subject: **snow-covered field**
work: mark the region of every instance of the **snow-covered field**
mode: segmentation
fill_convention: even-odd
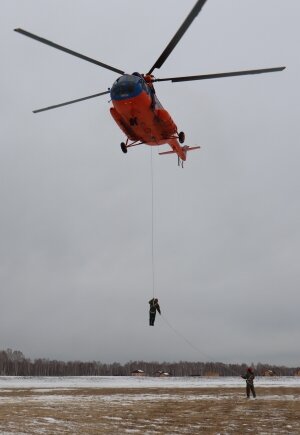
[[[300,378],[288,377],[256,378],[257,399],[248,401],[245,397],[245,381],[238,377],[225,377],[211,378],[203,377],[165,378],[143,377],[0,377],[0,435],[76,434],[85,435],[109,434],[120,435],[131,433],[143,435],[243,434],[250,433],[262,435],[272,434],[300,434]]]
[[[169,388],[210,388],[243,387],[245,381],[239,377],[149,377],[145,376],[141,377],[134,376],[122,377],[115,376],[83,377],[12,377],[0,376],[0,389],[45,388],[54,388],[58,389],[75,388]],[[256,386],[267,387],[300,387],[300,377],[257,377],[255,380]]]

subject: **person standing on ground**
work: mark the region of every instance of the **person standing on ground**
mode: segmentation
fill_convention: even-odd
[[[242,378],[246,380],[246,390],[247,398],[250,398],[250,391],[252,394],[254,399],[256,396],[256,394],[254,386],[254,382],[255,376],[252,368],[250,366],[247,370],[246,374],[241,376]]]
[[[154,298],[149,301],[150,306],[149,313],[149,322],[150,326],[154,326],[155,319],[156,315],[156,311],[158,311],[160,315],[161,313],[160,307],[158,303],[158,299]]]

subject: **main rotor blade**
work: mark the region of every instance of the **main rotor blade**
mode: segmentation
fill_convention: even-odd
[[[266,73],[281,71],[285,69],[287,67],[283,66],[285,67],[268,68],[264,69],[260,69],[241,71],[230,72],[222,73],[210,74],[190,76],[180,77],[176,77],[157,79],[153,79],[154,82],[167,81],[177,82],[188,81],[199,80],[219,78],[235,76],[248,75]]]
[[[166,60],[173,50],[182,37],[193,21],[199,13],[206,1],[207,0],[198,0],[192,10],[174,36],[168,45],[163,52],[149,71],[148,74],[151,74],[155,68],[160,68]]]
[[[33,111],[33,113],[37,113],[57,108],[64,106],[82,101],[93,98],[110,93],[110,91],[104,91],[106,92],[99,93],[85,97],[77,99],[62,103],[54,105],[39,109]]]
[[[120,74],[124,74],[124,71],[118,69],[106,64],[96,60],[64,47],[44,38],[38,36],[20,28],[16,28],[18,29],[13,29],[17,32],[40,42],[67,53],[82,59],[86,61],[90,62],[102,67]]]

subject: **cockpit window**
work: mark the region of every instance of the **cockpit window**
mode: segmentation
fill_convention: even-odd
[[[111,89],[111,98],[117,100],[129,98],[136,96],[142,92],[142,85],[143,79],[136,75],[124,75],[119,78],[116,81],[113,85]]]
[[[128,96],[129,95],[133,93],[135,88],[135,83],[125,82],[121,83],[119,83],[117,92],[120,97]]]

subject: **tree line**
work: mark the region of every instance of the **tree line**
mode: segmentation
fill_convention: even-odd
[[[140,370],[144,371],[145,375],[154,375],[160,372],[165,372],[173,376],[238,376],[246,371],[248,366],[244,363],[240,364],[226,364],[219,362],[193,362],[183,361],[168,363],[170,362],[156,362],[132,361],[122,364],[117,362],[109,363],[104,363],[97,361],[84,362],[82,361],[63,361],[40,358],[32,360],[25,357],[21,351],[8,349],[0,351],[0,375],[3,376],[129,376],[136,370]],[[293,376],[300,371],[300,367],[294,367],[278,366],[260,363],[254,364],[250,364],[254,368],[256,375],[263,375],[268,371],[278,376]]]

